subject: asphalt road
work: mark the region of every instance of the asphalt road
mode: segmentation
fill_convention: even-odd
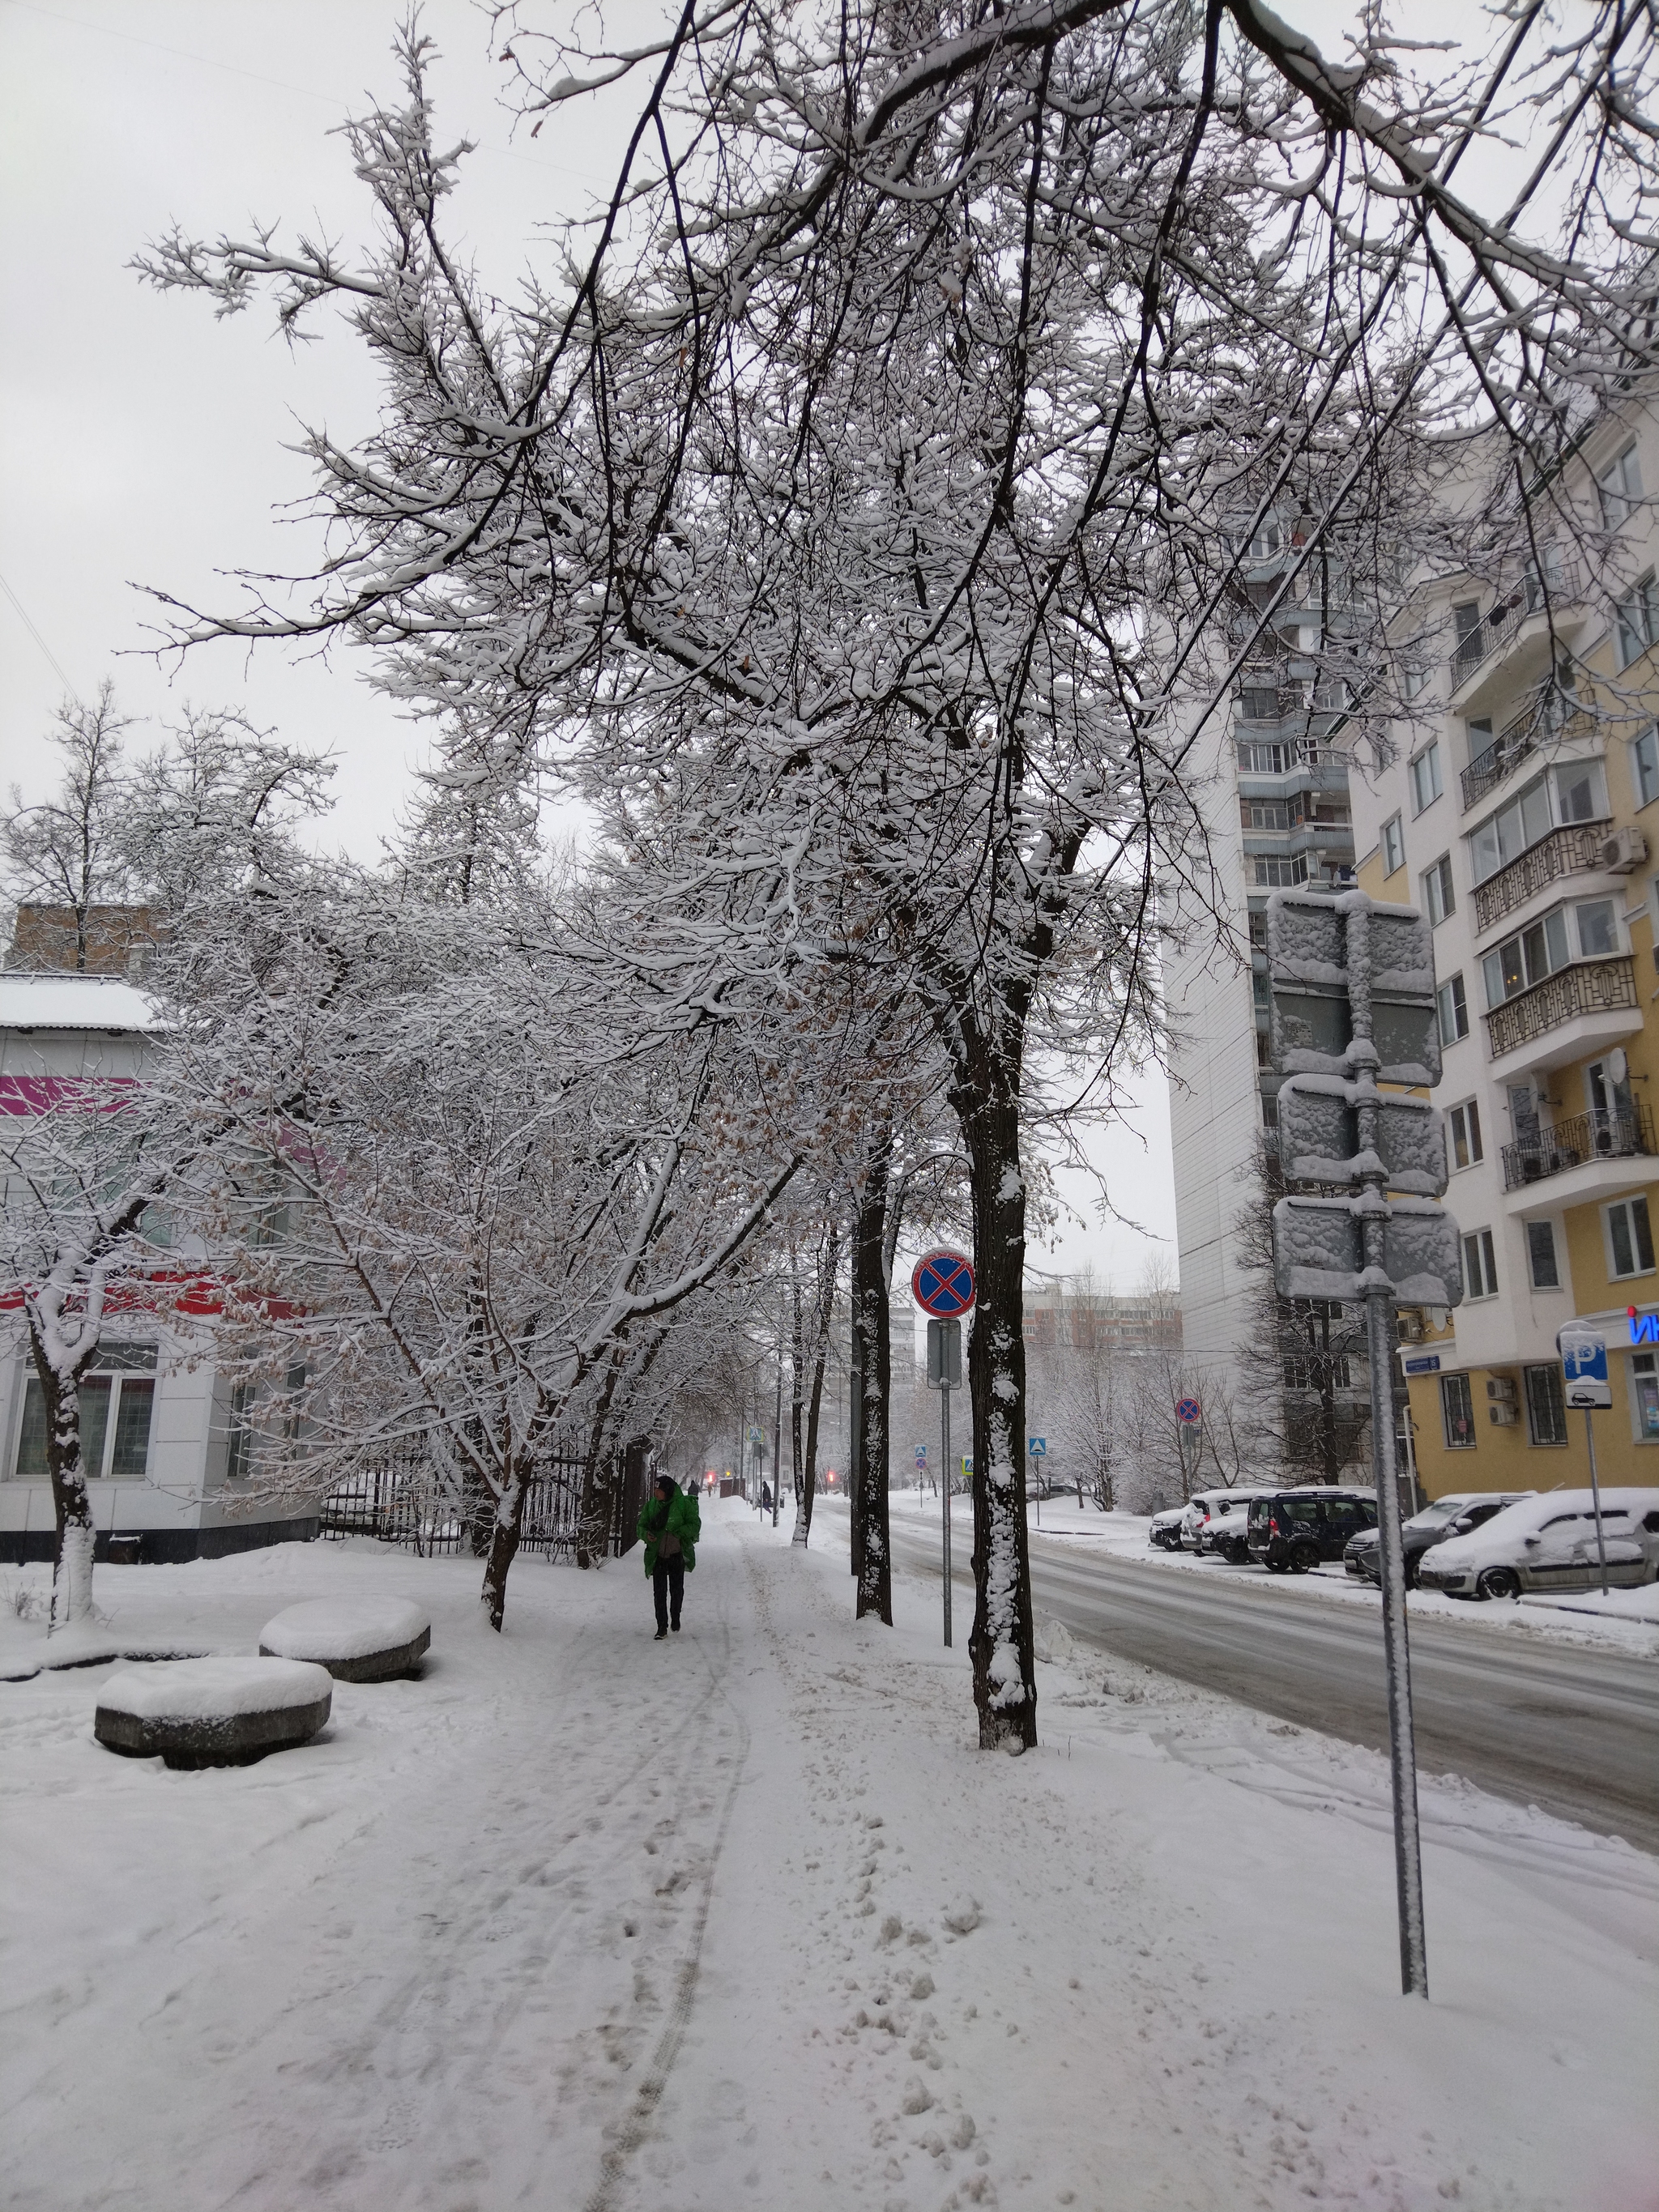
[[[1482,1787],[1659,1853],[1659,1664],[1644,1659],[1524,1639],[1519,1634],[1414,1618],[1410,1629],[1417,1753],[1423,1771],[1461,1774]],[[1311,1589],[1230,1583],[1063,1549],[1063,1540],[1032,1536],[1033,1602],[1078,1636],[1120,1656],[1231,1697],[1273,1716],[1379,1750],[1388,1747],[1380,1608],[1322,1600]],[[894,1551],[910,1566],[938,1574],[937,1541],[894,1522]],[[967,1529],[959,1529],[953,1584],[966,1580]],[[972,1609],[957,1606],[958,1639],[965,1639]]]

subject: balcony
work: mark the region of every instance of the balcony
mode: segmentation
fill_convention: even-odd
[[[1493,743],[1473,759],[1461,776],[1463,811],[1468,811],[1506,778],[1511,771],[1547,740],[1573,741],[1587,738],[1595,734],[1595,716],[1581,708],[1563,711],[1562,696],[1553,689],[1532,702],[1525,711],[1510,722]]]
[[[1336,749],[1323,745],[1313,738],[1273,740],[1242,738],[1236,740],[1237,764],[1240,773],[1260,775],[1282,775],[1330,768],[1346,769],[1346,757]]]
[[[1556,880],[1568,875],[1595,870],[1600,865],[1600,850],[1608,833],[1605,823],[1559,828],[1476,887],[1474,896],[1477,934],[1485,932]]]
[[[1577,603],[1579,578],[1574,563],[1553,562],[1541,572],[1529,566],[1517,580],[1500,588],[1494,604],[1469,634],[1458,640],[1452,662],[1452,684],[1455,691],[1493,654],[1513,641],[1527,617]]]
[[[1547,1054],[1537,1056],[1531,1065],[1559,1065],[1578,1055],[1580,1048],[1593,1048],[1639,1027],[1641,1019],[1631,957],[1623,957],[1571,965],[1520,993],[1486,1015],[1492,1060],[1497,1064],[1571,1024],[1571,1034],[1555,1038]]]
[[[1505,1191],[1515,1191],[1596,1161],[1620,1161],[1650,1156],[1653,1151],[1651,1116],[1647,1107],[1634,1104],[1628,1114],[1589,1113],[1562,1121],[1529,1138],[1504,1146],[1502,1155]]]
[[[1563,647],[1571,647],[1590,620],[1590,611],[1583,604],[1576,569],[1565,562],[1550,570],[1543,582],[1534,571],[1501,589],[1496,601],[1472,631],[1458,641],[1450,661],[1451,704],[1454,710],[1467,715],[1486,712],[1506,695],[1534,684],[1547,675]]]

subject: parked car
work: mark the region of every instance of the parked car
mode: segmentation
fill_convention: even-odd
[[[1277,1491],[1257,1497],[1248,1508],[1247,1543],[1249,1556],[1274,1572],[1306,1572],[1324,1560],[1340,1559],[1349,1539],[1362,1528],[1376,1526],[1376,1505],[1373,1492],[1318,1488]]]
[[[1407,1586],[1416,1586],[1419,1563],[1425,1553],[1449,1536],[1471,1533],[1508,1505],[1534,1492],[1485,1492],[1447,1494],[1401,1523]],[[1381,1585],[1379,1531],[1372,1526],[1358,1530],[1348,1541],[1342,1554],[1346,1571]]]
[[[1148,1541],[1152,1547],[1167,1550],[1180,1549],[1182,1525],[1187,1508],[1183,1506],[1160,1511],[1152,1516],[1148,1531]]]
[[[1593,1494],[1587,1489],[1534,1494],[1508,1506],[1469,1534],[1449,1536],[1423,1560],[1418,1574],[1422,1589],[1477,1598],[1518,1597],[1524,1591],[1587,1589],[1600,1583],[1600,1565]],[[1617,1488],[1602,1490],[1601,1516],[1609,1586],[1634,1587],[1659,1579],[1659,1489]]]
[[[1196,1498],[1188,1504],[1188,1526],[1193,1532],[1194,1547],[1200,1554],[1212,1554],[1237,1565],[1248,1564],[1247,1532],[1249,1506],[1256,1497],[1276,1494],[1268,1489],[1237,1489],[1202,1493],[1203,1509],[1201,1516],[1194,1517],[1192,1508],[1200,1503]]]

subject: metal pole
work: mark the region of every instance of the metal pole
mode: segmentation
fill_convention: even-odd
[[[1371,1386],[1373,1454],[1377,1504],[1401,1976],[1403,1993],[1428,1997],[1428,1984],[1407,1614],[1405,1570],[1395,1457],[1392,1362],[1396,1333],[1392,1291],[1374,1283],[1366,1291],[1367,1340]],[[1365,1222],[1368,1270],[1381,1273],[1382,1225],[1381,1220]]]
[[[1407,1455],[1407,1473],[1411,1492],[1411,1499],[1413,1514],[1422,1510],[1421,1492],[1415,1463],[1413,1423],[1409,1384],[1402,1385],[1406,1394],[1406,1406],[1404,1421]],[[1390,1368],[1391,1382],[1393,1371]]]
[[[1604,1597],[1609,1594],[1603,1528],[1591,1413],[1587,1406],[1584,1410],[1589,1461],[1600,1567],[1601,1591]]]
[[[951,1646],[951,1470],[950,1424],[950,1385],[947,1365],[943,1372],[940,1389],[943,1503],[942,1528],[943,1600],[943,1643],[947,1649]]]
[[[781,1427],[782,1353],[780,1347],[776,1376],[775,1399],[773,1508],[772,1524],[775,1529],[779,1522],[781,1458]]]
[[[855,1306],[853,1318],[854,1335],[854,1362],[850,1370],[850,1419],[848,1477],[850,1512],[849,1568],[854,1578],[860,1574],[860,1562],[859,1494],[860,1482],[862,1371],[857,1358],[856,1328],[857,1319]]]

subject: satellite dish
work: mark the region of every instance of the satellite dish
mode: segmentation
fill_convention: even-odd
[[[1628,1061],[1626,1054],[1622,1048],[1615,1047],[1607,1056],[1607,1070],[1613,1082],[1616,1085],[1624,1085],[1628,1073]]]

